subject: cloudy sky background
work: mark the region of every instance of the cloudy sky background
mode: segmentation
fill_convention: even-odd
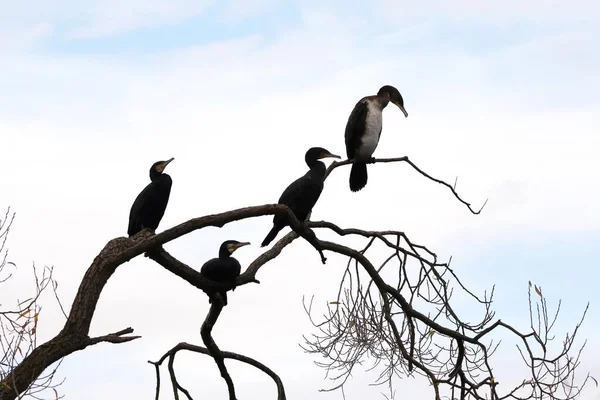
[[[305,172],[304,152],[313,145],[345,156],[343,133],[348,115],[358,99],[389,83],[401,90],[409,118],[390,106],[384,113],[384,128],[377,157],[409,155],[423,170],[451,182],[459,175],[458,189],[474,206],[490,200],[481,216],[471,215],[447,190],[421,177],[406,165],[370,166],[368,188],[354,195],[348,190],[348,169],[338,169],[330,178],[312,217],[348,227],[401,230],[444,257],[453,256],[454,270],[479,293],[496,285],[498,317],[527,328],[527,281],[541,285],[552,306],[562,297],[564,310],[556,330],[559,339],[575,324],[588,301],[592,304],[580,338],[590,338],[580,371],[600,378],[598,297],[600,221],[599,162],[595,154],[600,146],[600,54],[596,43],[600,33],[600,3],[589,0],[477,2],[473,1],[400,3],[385,0],[366,2],[187,1],[68,1],[25,3],[0,1],[0,131],[4,165],[0,209],[10,206],[18,213],[9,241],[10,259],[20,266],[10,285],[3,285],[0,302],[22,298],[32,289],[31,265],[54,265],[63,303],[69,307],[86,268],[109,239],[126,234],[128,211],[137,193],[148,183],[148,170],[153,161],[176,157],[167,170],[175,182],[161,230],[194,217],[238,207],[275,202],[288,183]],[[205,296],[147,259],[138,258],[120,267],[103,292],[90,333],[105,334],[130,326],[144,338],[125,345],[100,344],[66,358],[60,373],[68,378],[60,390],[70,399],[150,399],[154,392],[154,370],[148,363],[179,342],[200,343],[199,327],[209,306]],[[219,347],[258,358],[282,376],[290,399],[338,399],[342,394],[316,392],[330,384],[297,345],[310,330],[300,302],[305,294],[321,305],[334,298],[345,261],[332,255],[325,267],[305,243],[298,241],[259,273],[260,284],[237,289],[214,331]],[[200,267],[227,238],[254,243],[235,254],[244,266],[261,253],[259,245],[270,228],[270,217],[197,231],[165,247],[188,265]],[[180,354],[176,362],[182,384],[199,397],[225,398],[226,388],[213,361],[205,356]],[[229,367],[241,398],[275,398],[274,384],[260,372],[230,362]],[[40,339],[55,336],[65,320],[49,298],[40,318]],[[345,394],[351,400],[377,395],[382,389],[366,386],[375,375],[357,373]],[[426,398],[430,392],[426,382],[411,379],[396,382],[398,392],[410,398]],[[513,359],[498,358],[495,374],[511,378]],[[598,389],[590,384],[582,399],[599,399]],[[170,398],[170,388],[165,383],[163,397]]]

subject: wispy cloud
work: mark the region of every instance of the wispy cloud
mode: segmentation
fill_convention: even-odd
[[[74,27],[69,36],[74,37],[91,37],[112,35],[128,31],[136,28],[160,25],[166,26],[180,22],[202,12],[212,4],[212,0],[195,1],[191,0],[177,0],[173,1],[153,0],[148,1],[134,0],[129,0],[126,2],[112,1],[106,2],[97,2],[80,6],[84,12],[83,22]]]
[[[560,0],[534,0],[525,2],[517,0],[509,0],[502,2],[482,2],[474,0],[462,0],[451,2],[440,0],[428,0],[417,2],[405,3],[389,0],[376,0],[376,16],[388,21],[395,20],[410,20],[415,18],[428,19],[444,19],[469,20],[489,23],[530,21],[535,22],[552,22],[557,23],[591,21],[598,20],[600,16],[600,4],[587,0],[578,0],[571,2]]]
[[[0,21],[4,27],[18,24],[27,26],[43,23],[49,23],[70,38],[86,38],[115,35],[121,33],[125,33],[134,29],[152,26],[166,26],[180,22],[199,14],[206,10],[213,2],[209,0],[198,1],[186,0],[163,1],[159,0],[142,1],[138,0],[118,1],[112,0],[104,1],[80,2],[69,0],[60,0],[50,4],[41,2],[32,8],[30,4],[4,1],[0,3],[1,14]]]

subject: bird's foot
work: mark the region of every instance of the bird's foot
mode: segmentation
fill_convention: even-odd
[[[142,225],[140,231],[144,231],[148,232],[152,234],[155,234],[155,230],[151,228],[147,227],[146,227]]]
[[[374,163],[376,162],[376,158],[372,156],[367,160],[367,163]]]

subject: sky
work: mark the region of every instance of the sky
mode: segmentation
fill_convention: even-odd
[[[235,208],[276,202],[284,187],[306,171],[304,152],[314,145],[345,156],[343,132],[354,103],[388,83],[400,89],[409,118],[393,107],[385,109],[382,135],[376,157],[408,156],[428,173],[451,182],[458,176],[458,192],[475,206],[489,200],[483,212],[475,217],[444,188],[427,180],[402,163],[370,166],[368,187],[356,194],[348,191],[348,168],[335,170],[311,216],[347,227],[400,230],[448,259],[467,285],[480,293],[496,284],[496,313],[502,320],[527,329],[527,281],[540,285],[552,307],[562,298],[564,308],[555,333],[560,339],[574,326],[589,301],[591,306],[578,343],[588,338],[579,376],[589,372],[600,380],[598,298],[600,221],[599,162],[595,154],[600,145],[600,54],[596,43],[600,33],[600,3],[589,0],[480,2],[469,0],[402,3],[385,0],[316,2],[148,0],[102,1],[0,2],[0,133],[4,168],[0,188],[0,211],[10,206],[17,214],[9,240],[10,258],[19,266],[9,286],[3,284],[0,302],[7,303],[33,289],[31,266],[54,266],[63,305],[69,307],[88,265],[110,239],[125,235],[130,205],[147,182],[151,163],[175,157],[167,169],[174,181],[170,202],[159,231],[191,218]],[[143,338],[123,345],[100,344],[65,358],[59,373],[67,379],[60,389],[67,399],[136,399],[154,396],[154,369],[146,360],[155,360],[181,340],[200,345],[199,328],[209,307],[205,295],[146,258],[139,257],[120,267],[104,289],[90,330],[94,336],[132,327]],[[346,261],[332,255],[325,267],[306,243],[297,241],[258,273],[262,285],[247,285],[234,292],[213,333],[220,348],[257,358],[282,376],[289,398],[341,399],[341,392],[318,392],[332,385],[298,345],[311,328],[302,306],[303,295],[322,305],[334,297]],[[259,245],[271,226],[270,216],[197,231],[164,246],[174,255],[195,268],[216,255],[221,242],[228,239],[253,242],[235,254],[244,267],[262,252]],[[183,385],[198,397],[225,398],[227,389],[210,357],[181,353],[175,362]],[[230,361],[229,368],[241,398],[275,398],[275,385],[262,373]],[[40,315],[39,340],[54,337],[65,321],[50,297]],[[345,392],[348,400],[379,396],[381,388],[367,386],[376,375],[357,371]],[[430,388],[420,379],[395,380],[398,391],[410,398],[429,398]],[[510,375],[513,361],[499,356],[494,373]],[[590,383],[580,399],[600,400],[600,390]]]

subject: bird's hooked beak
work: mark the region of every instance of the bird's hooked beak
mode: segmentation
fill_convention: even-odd
[[[319,159],[326,158],[332,158],[341,159],[341,157],[337,155],[328,152],[324,152],[320,154]]]
[[[408,114],[403,105],[398,104],[400,103],[394,102],[393,103],[404,113],[405,117],[408,117]]]
[[[157,166],[157,168],[156,168],[158,172],[162,173],[164,169],[165,169],[168,164],[174,160],[174,158],[170,158],[169,160],[165,161]]]
[[[242,242],[238,243],[230,244],[229,247],[230,253],[232,253],[241,247],[246,246],[252,244],[249,242]]]

